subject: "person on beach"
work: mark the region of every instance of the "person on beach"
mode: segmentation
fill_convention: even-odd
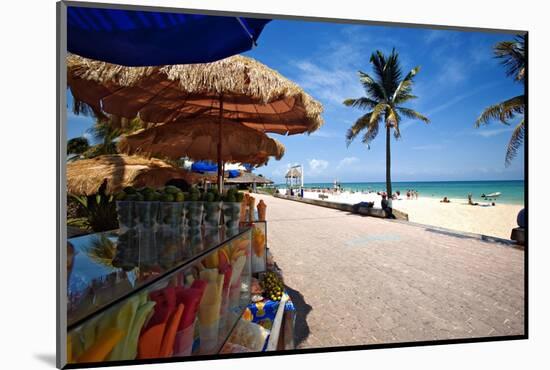
[[[393,214],[391,197],[390,199],[387,198],[386,193],[382,193],[382,199],[381,204],[382,208],[385,212],[386,213],[386,217],[391,219],[395,219],[396,218]]]
[[[450,200],[446,197],[445,197],[439,202],[446,203],[450,203]]]
[[[470,194],[472,193],[468,194],[468,204],[471,205],[478,205],[478,203],[477,202],[473,202],[472,199],[472,194]]]

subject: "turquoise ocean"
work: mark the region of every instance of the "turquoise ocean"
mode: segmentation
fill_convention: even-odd
[[[497,201],[501,203],[516,204],[524,204],[524,191],[525,185],[523,180],[511,180],[507,181],[444,181],[422,182],[392,182],[393,192],[400,191],[402,196],[406,196],[407,189],[417,190],[419,196],[441,198],[446,196],[450,198],[466,199],[470,192],[475,201],[482,201],[481,195],[500,192],[501,194]],[[342,182],[341,185],[344,190],[351,191],[385,191],[385,182]],[[334,183],[305,183],[304,188],[332,188]],[[277,186],[284,189],[284,183]]]

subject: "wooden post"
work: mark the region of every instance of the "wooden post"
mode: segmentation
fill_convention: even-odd
[[[222,131],[223,123],[223,94],[220,94],[219,101],[219,135],[218,139],[219,139],[217,148],[218,170],[218,190],[221,195],[223,191],[223,179],[224,171],[223,173],[222,152],[222,141],[223,135]]]

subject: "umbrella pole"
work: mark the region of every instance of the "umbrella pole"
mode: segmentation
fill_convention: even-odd
[[[217,154],[218,176],[218,188],[220,195],[223,191],[223,176],[222,151],[222,129],[223,107],[223,96],[224,95],[220,94],[219,101],[220,106],[219,111],[219,137],[217,150]]]

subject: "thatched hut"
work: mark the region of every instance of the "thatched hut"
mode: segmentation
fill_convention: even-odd
[[[190,184],[196,183],[202,180],[202,176],[173,166],[158,159],[148,159],[136,156],[116,155],[103,155],[95,158],[75,161],[67,164],[67,193],[75,195],[89,195],[96,194],[101,186],[106,182],[105,193],[112,194],[121,191],[124,187],[131,186],[138,187],[149,186],[155,188],[162,187],[170,180],[181,179]]]

